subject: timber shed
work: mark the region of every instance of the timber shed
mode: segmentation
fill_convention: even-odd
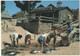
[[[31,11],[33,15],[37,16],[41,16],[50,17],[53,19],[54,23],[60,23],[58,24],[62,23],[66,23],[64,22],[68,21],[72,22],[73,17],[72,14],[73,14],[69,7],[55,7],[55,6],[51,4],[46,7],[43,7],[42,5],[42,8],[40,4],[40,6],[36,8]]]
[[[66,23],[64,22],[70,21],[71,22],[73,17],[72,16],[72,11],[67,7],[55,7],[55,6],[51,4],[49,5],[46,7],[45,7],[42,5],[39,6],[31,11],[31,16],[34,16],[31,18],[29,18],[29,23],[23,23],[21,24],[23,28],[24,28],[29,31],[33,33],[39,34],[42,33],[40,34],[44,33],[47,33],[51,30],[54,25],[54,24],[58,23],[59,24]]]
[[[36,19],[32,19],[28,22],[30,23],[17,23],[17,25],[19,25],[23,27],[25,29],[31,32],[32,33],[38,34],[47,33],[52,29],[52,19],[48,18],[50,17],[45,17],[42,16],[38,17],[34,18]]]

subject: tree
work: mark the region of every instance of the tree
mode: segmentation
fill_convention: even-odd
[[[35,9],[36,4],[42,1],[13,1],[15,2],[17,7],[19,7],[22,11],[26,12],[26,11],[30,13],[30,12],[34,7]]]
[[[13,18],[17,18],[24,17],[24,13],[21,11],[20,12],[16,12],[18,13],[12,15]]]
[[[5,9],[5,1],[1,1],[1,11],[2,13]]]

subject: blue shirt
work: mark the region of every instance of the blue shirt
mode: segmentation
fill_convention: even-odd
[[[71,24],[70,27],[70,33],[73,29],[73,26]]]
[[[38,40],[42,40],[43,42],[43,46],[44,44],[44,39],[42,35],[38,38]]]
[[[42,40],[43,42],[43,36],[41,35],[38,39],[38,40]]]

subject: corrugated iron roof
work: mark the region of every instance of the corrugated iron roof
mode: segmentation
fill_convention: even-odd
[[[44,7],[42,4],[37,7],[37,8]]]
[[[51,4],[50,6],[38,8],[33,9],[31,12],[40,12],[49,11],[53,11],[60,10],[67,9],[72,13],[73,13],[69,7],[53,7]]]
[[[52,4],[47,5],[49,6],[56,7]]]

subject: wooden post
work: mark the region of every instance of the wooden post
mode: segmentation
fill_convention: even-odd
[[[34,34],[34,39],[35,41],[36,34]]]
[[[4,22],[4,29],[5,27],[5,20]]]
[[[40,22],[40,16],[39,18],[39,24]]]
[[[52,27],[53,29],[54,21],[54,14],[53,12],[53,18]]]
[[[30,11],[30,1],[28,1],[28,14]]]

